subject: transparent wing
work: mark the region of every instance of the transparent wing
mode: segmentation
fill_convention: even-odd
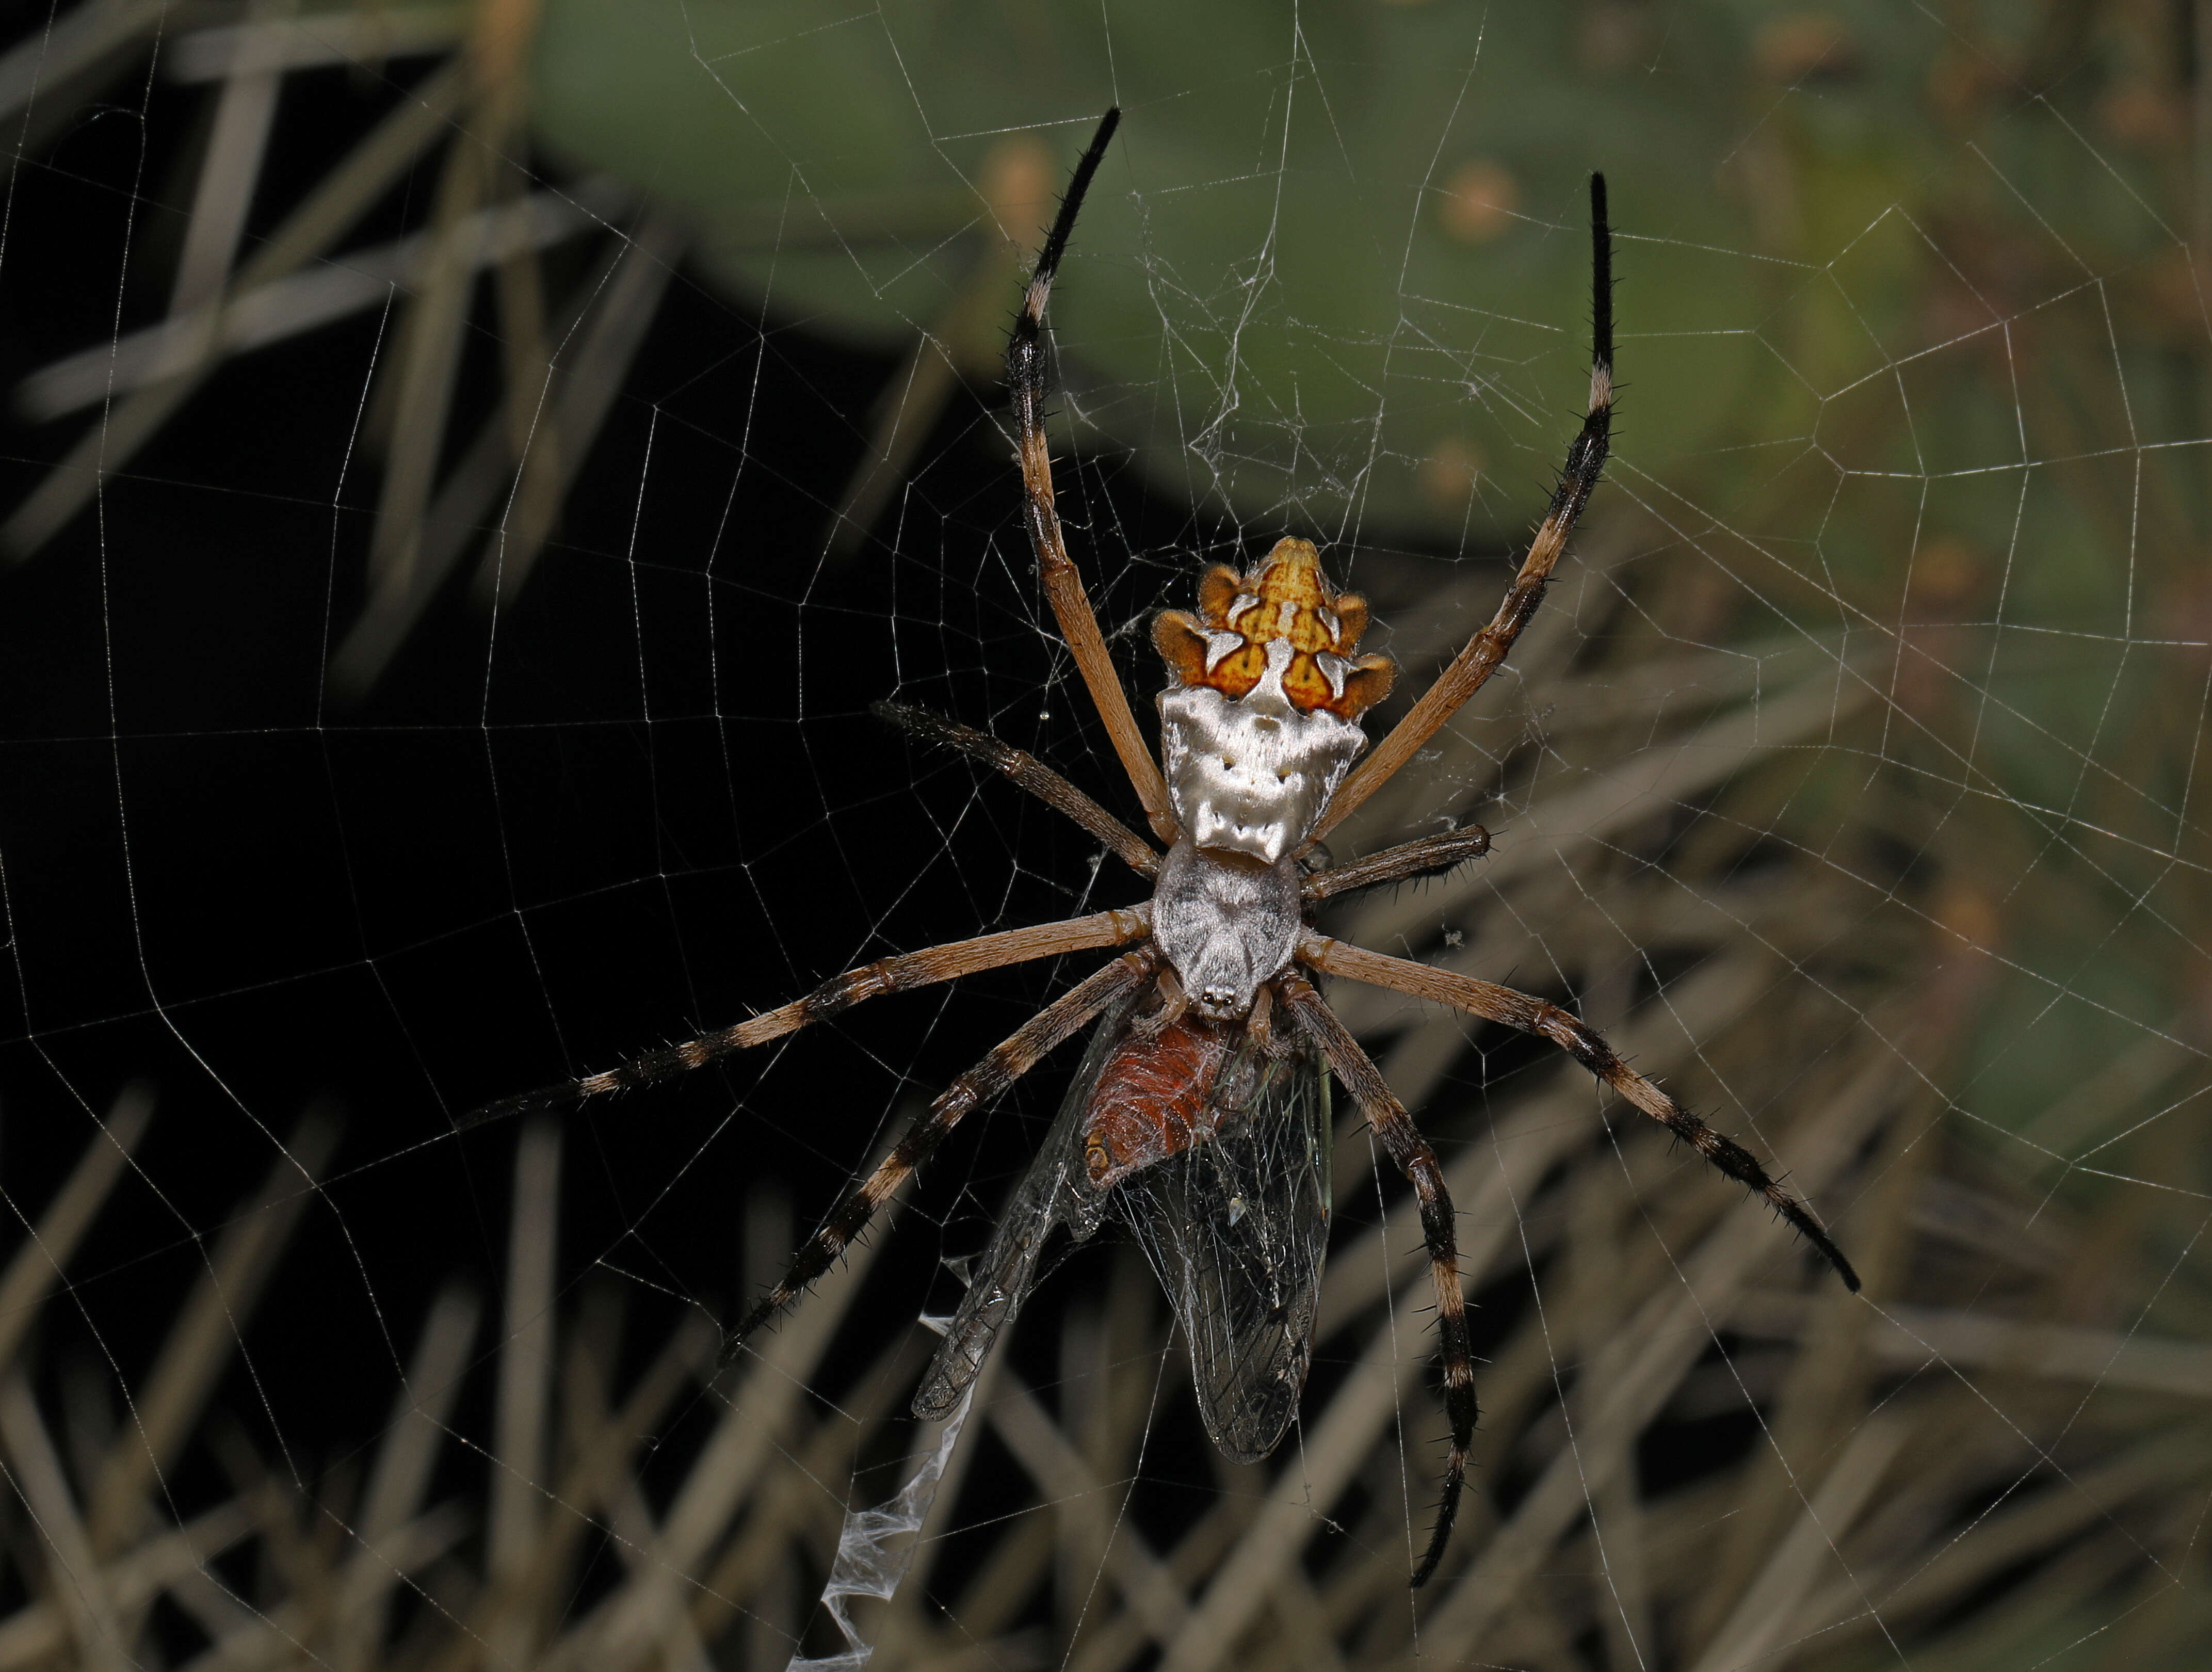
[[[1330,1095],[1328,1072],[1311,1056],[1270,1059],[1247,1037],[1217,1080],[1209,1137],[1120,1183],[1110,1201],[1145,1249],[1188,1337],[1199,1405],[1210,1437],[1224,1454],[1239,1462],[1256,1462],[1273,1452],[1294,1415],[1310,1362],[1316,1297],[1325,1256],[1330,1206]]]
[[[1000,1215],[991,1243],[968,1272],[969,1286],[912,1403],[915,1416],[933,1420],[947,1416],[979,1373],[1000,1334],[1014,1322],[1038,1275],[1040,1259],[1054,1230],[1064,1225],[1078,1241],[1091,1237],[1104,1217],[1106,1201],[1089,1183],[1084,1164],[1085,1116],[1102,1067],[1123,1035],[1133,1000],[1112,1007],[1095,1024],[1084,1059],[1036,1158]]]

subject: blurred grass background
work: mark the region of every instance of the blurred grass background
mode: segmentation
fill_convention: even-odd
[[[1340,1226],[1303,1431],[1270,1465],[1235,1470],[1196,1445],[1164,1308],[1125,1250],[1086,1256],[1001,1356],[909,1574],[856,1615],[884,1666],[2191,1667],[2212,1651],[2204,1599],[2208,1031],[2197,774],[2212,638],[2212,12],[2201,0],[1902,6],[1608,1],[1521,15],[1446,4],[1006,8],[484,0],[474,6],[86,0],[29,22],[0,64],[13,205],[84,208],[89,232],[2,247],[17,483],[9,1110],[36,1133],[73,1102],[99,1118],[76,1171],[17,1176],[24,1232],[0,1281],[1,1665],[777,1666],[831,1651],[814,1602],[848,1508],[884,1499],[927,1440],[903,1404],[928,1343],[914,1269],[977,1247],[1008,1162],[947,1163],[963,1199],[922,1208],[804,1307],[736,1380],[708,1387],[709,1304],[763,1280],[859,1160],[874,1129],[813,1079],[840,1050],[884,1069],[885,1114],[928,1093],[1040,995],[1009,986],[973,1027],[872,1018],[763,1072],[734,1121],[635,1164],[616,1253],[551,1129],[464,1153],[443,1117],[866,958],[1038,914],[1086,889],[1081,854],[944,763],[848,744],[867,701],[896,690],[988,724],[1111,794],[1111,775],[1039,626],[994,387],[1025,252],[1097,112],[1128,114],[1087,210],[1055,320],[1064,493],[1132,689],[1145,689],[1144,621],[1199,562],[1310,532],[1361,587],[1420,684],[1487,613],[1578,409],[1587,345],[1583,177],[1602,167],[1619,219],[1620,458],[1516,664],[1345,839],[1360,852],[1455,816],[1480,818],[1498,851],[1484,867],[1348,909],[1330,931],[1568,1000],[1723,1128],[1753,1140],[1835,1226],[1869,1280],[1856,1301],[1655,1133],[1615,1123],[1572,1066],[1381,995],[1339,992],[1439,1146],[1480,1307],[1484,1426],[1471,1504],[1443,1572],[1419,1600],[1403,1590],[1435,1473],[1425,1304],[1409,1204],[1348,1133],[1339,1164]],[[257,984],[239,1026],[331,1035],[322,954],[149,953],[193,886],[184,842],[131,796],[198,740],[311,735],[334,799],[397,805],[304,911],[276,885],[225,899],[269,919],[373,920],[380,845],[493,875],[355,954],[399,1025],[349,1049],[418,1064],[399,1104],[341,1049],[311,1072],[358,1109],[348,1143],[318,1116],[296,1130],[248,1051],[180,1001]],[[336,477],[255,490],[325,503],[310,609],[249,593],[168,690],[132,611],[160,616],[143,556],[164,534],[226,544],[240,575],[252,498],[179,438],[236,424],[234,451],[260,447],[273,391],[338,415]],[[143,992],[78,999],[62,944],[70,843],[39,812],[61,745],[96,745],[94,845],[121,838]],[[303,1328],[255,1321],[291,1235],[328,1214],[357,1253],[349,1395],[389,1417],[337,1419],[296,1376]],[[191,1174],[147,1112],[210,1087],[270,1170],[71,1268],[123,1213],[137,1222]],[[595,891],[679,927],[674,1000],[644,998],[574,908]],[[488,1025],[477,966],[434,1002],[412,951],[520,926],[497,967],[525,1012]],[[594,727],[643,760],[653,840],[601,852],[585,817],[617,798]],[[743,1246],[735,1289],[636,1201],[704,1200],[693,1236]],[[355,1181],[427,1173],[474,1235]],[[715,781],[735,835],[706,838],[662,778]],[[428,791],[432,751],[481,752],[484,800]],[[670,501],[695,499],[704,564],[674,554]],[[97,587],[82,622],[49,615],[39,585]],[[185,1049],[110,1048],[143,1009]],[[757,521],[757,477],[784,473],[799,508]],[[755,1147],[824,1110],[804,1152]],[[715,918],[712,889],[758,896],[757,916]],[[198,706],[218,678],[245,692],[216,721]]]

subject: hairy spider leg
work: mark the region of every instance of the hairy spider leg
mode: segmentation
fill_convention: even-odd
[[[1547,512],[1516,575],[1490,623],[1480,630],[1382,741],[1353,769],[1317,822],[1301,851],[1308,851],[1405,765],[1497,670],[1539,606],[1565,543],[1599,481],[1608,453],[1613,400],[1611,243],[1603,175],[1593,174],[1590,180],[1593,256],[1593,358],[1586,420],[1567,453],[1565,465]]]
[[[879,700],[870,706],[878,717],[926,740],[954,749],[992,768],[1079,826],[1143,877],[1151,878],[1158,872],[1159,854],[1091,798],[1033,757],[983,732],[920,708]]]
[[[941,945],[878,961],[834,977],[800,999],[713,1033],[646,1055],[608,1071],[514,1096],[484,1106],[456,1122],[457,1131],[603,1094],[653,1085],[832,1018],[872,998],[923,987],[998,968],[1076,952],[1129,945],[1150,935],[1149,907],[1140,905]]]
[[[1442,876],[1470,860],[1487,854],[1491,845],[1490,835],[1483,827],[1470,824],[1440,835],[1413,840],[1347,864],[1307,876],[1301,885],[1302,898],[1309,907],[1342,895],[1386,884]]]
[[[1454,1207],[1437,1157],[1378,1069],[1309,980],[1295,972],[1278,977],[1274,984],[1297,1022],[1359,1107],[1390,1157],[1415,1189],[1437,1296],[1445,1408],[1451,1431],[1451,1443],[1431,1541],[1410,1582],[1418,1590],[1434,1574],[1449,1536],[1462,1492],[1469,1446],[1479,1416],[1472,1349],[1457,1261]]]
[[[1000,1095],[1050,1050],[1078,1031],[1103,1010],[1151,978],[1159,961],[1150,947],[1123,954],[1045,1007],[951,1084],[906,1132],[864,1182],[849,1192],[796,1256],[787,1274],[749,1313],[726,1340],[720,1357],[723,1365],[735,1359],[747,1337],[799,1298],[807,1286],[824,1274],[882,1206],[930,1155],[968,1112]]]
[[[1017,423],[1018,460],[1024,486],[1027,522],[1041,581],[1061,632],[1156,836],[1170,845],[1178,835],[1164,777],[1143,737],[1115,669],[1077,568],[1067,551],[1057,512],[1045,416],[1048,386],[1042,331],[1048,295],[1081,204],[1120,119],[1118,107],[1107,111],[1073,175],[1061,207],[1032,273],[1007,348],[1007,376]]]
[[[1751,1153],[1685,1110],[1656,1084],[1626,1067],[1595,1031],[1559,1006],[1513,989],[1367,950],[1310,933],[1302,938],[1297,954],[1300,962],[1331,974],[1443,1004],[1548,1040],[1569,1053],[1589,1072],[1692,1147],[1717,1170],[1754,1192],[1819,1250],[1850,1292],[1858,1292],[1862,1283],[1850,1263],[1811,1211],[1771,1177]]]

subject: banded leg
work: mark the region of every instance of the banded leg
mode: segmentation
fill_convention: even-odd
[[[720,1362],[730,1363],[751,1334],[799,1298],[806,1286],[827,1271],[880,1207],[929,1156],[968,1112],[1000,1095],[1051,1049],[1082,1028],[1100,1012],[1151,977],[1158,964],[1157,955],[1148,948],[1126,953],[1073,988],[1038,1013],[951,1085],[906,1133],[863,1183],[848,1193],[795,1258],[787,1275],[748,1314],[725,1341]]]
[[[1451,1445],[1431,1541],[1410,1583],[1418,1590],[1433,1575],[1452,1529],[1464,1482],[1468,1452],[1479,1414],[1464,1299],[1457,1263],[1454,1208],[1437,1158],[1379,1071],[1309,981],[1294,972],[1278,978],[1274,985],[1300,1028],[1322,1055],[1334,1075],[1353,1097],[1394,1161],[1415,1188],[1436,1291],[1444,1377],[1443,1401],[1451,1429]]]
[[[871,705],[875,715],[918,737],[958,751],[986,764],[1075,823],[1145,878],[1155,876],[1160,864],[1158,854],[1091,798],[1033,757],[985,733],[919,708],[879,701]]]
[[[1593,173],[1590,182],[1593,255],[1593,358],[1586,419],[1567,453],[1565,466],[1547,511],[1516,576],[1489,624],[1479,632],[1379,745],[1362,760],[1341,785],[1304,844],[1308,850],[1406,764],[1497,670],[1537,608],[1570,534],[1601,476],[1608,449],[1613,396],[1611,249],[1604,176]]]
[[[1149,906],[1141,905],[942,945],[878,961],[835,977],[798,1000],[702,1037],[636,1058],[612,1070],[528,1091],[487,1105],[459,1119],[455,1130],[463,1130],[542,1109],[552,1108],[613,1091],[649,1085],[841,1014],[865,1000],[998,968],[1075,952],[1128,945],[1150,934]]]
[[[1471,859],[1487,854],[1492,841],[1483,827],[1470,824],[1437,836],[1417,839],[1347,864],[1310,875],[1301,885],[1302,899],[1310,906],[1342,895],[1386,884],[1443,875]]]
[[[1692,1147],[1721,1173],[1756,1193],[1819,1250],[1849,1289],[1856,1293],[1862,1285],[1852,1266],[1811,1211],[1774,1181],[1751,1153],[1685,1110],[1656,1084],[1626,1067],[1594,1030],[1559,1006],[1512,989],[1309,933],[1299,943],[1297,960],[1316,969],[1444,1005],[1549,1040],[1575,1057],[1589,1072]]]
[[[1049,293],[1083,200],[1121,118],[1117,107],[1107,112],[1079,165],[1029,283],[1007,348],[1007,374],[1017,423],[1018,453],[1025,492],[1027,522],[1042,582],[1060,630],[1153,830],[1161,841],[1171,845],[1177,833],[1161,772],[1144,739],[1115,670],[1077,568],[1067,552],[1056,506],[1044,410],[1048,393],[1042,329]]]

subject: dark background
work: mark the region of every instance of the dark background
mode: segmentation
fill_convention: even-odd
[[[137,1164],[74,1264],[73,1304],[48,1310],[46,1368],[104,1363],[111,1385],[139,1386],[216,1233],[252,1199],[311,1105],[340,1116],[343,1140],[212,1404],[307,1480],[380,1430],[429,1297],[457,1276],[496,1299],[504,1265],[514,1128],[453,1129],[474,1106],[779,1004],[839,970],[893,952],[1138,898],[1138,883],[1014,789],[908,745],[866,712],[879,696],[930,703],[1037,751],[1127,818],[1136,816],[1036,596],[996,389],[957,395],[908,486],[855,556],[824,559],[824,536],[892,361],[767,325],[679,274],[526,592],[495,617],[468,595],[469,562],[366,698],[327,685],[325,660],[362,605],[377,483],[363,404],[389,351],[392,317],[372,313],[228,363],[52,545],[0,571],[0,828],[8,957],[0,1027],[0,1158],[14,1211],[34,1219],[126,1085],[149,1087],[158,1108]],[[633,1364],[692,1310],[721,1319],[885,1139],[885,1134],[1086,965],[1012,971],[885,1005],[680,1084],[568,1112],[560,1238],[562,1287],[621,1290]],[[0,382],[160,317],[204,125],[198,93],[139,77],[49,137],[18,171],[0,263]],[[910,1258],[878,1263],[884,1317],[951,1304],[936,1256],[970,1251],[1066,1081],[1071,1051],[954,1140],[908,1214]],[[1112,459],[1062,468],[1063,509],[1091,561],[1108,627],[1127,628],[1236,533],[1147,497]],[[390,106],[397,87],[337,72],[287,82],[276,174],[250,234]],[[83,417],[33,429],[10,415],[0,496],[15,503],[82,434]],[[457,453],[496,395],[496,325],[483,286],[450,450]],[[421,224],[428,179],[416,178],[361,229],[369,241]],[[459,1426],[481,1432],[490,1383],[479,1377]],[[1117,641],[1141,690],[1140,630]]]
[[[466,568],[365,701],[326,690],[323,660],[360,605],[375,483],[354,434],[388,319],[369,314],[229,365],[51,548],[0,573],[0,828],[9,954],[0,1092],[9,1200],[35,1213],[126,1083],[148,1082],[160,1103],[127,1210],[106,1214],[81,1268],[79,1322],[131,1380],[201,1264],[194,1240],[224,1222],[309,1103],[331,1105],[346,1124],[331,1181],[248,1335],[289,1345],[250,1355],[270,1408],[313,1448],[374,1429],[392,1396],[392,1355],[434,1285],[459,1271],[496,1281],[513,1131],[450,1136],[451,1121],[477,1104],[777,1003],[852,960],[1067,909],[1091,874],[1084,848],[957,763],[919,761],[865,712],[878,696],[1010,702],[1050,672],[1028,592],[1009,562],[1014,476],[995,459],[981,399],[958,401],[896,538],[840,565],[820,561],[824,525],[860,449],[860,422],[890,362],[777,334],[679,277],[527,593],[495,621],[466,596]],[[732,1207],[762,1179],[792,1178],[804,1217],[820,1211],[891,1109],[950,1078],[1020,1006],[1034,976],[946,1012],[937,995],[866,1016],[860,1051],[832,1039],[569,1117],[563,1262],[580,1276],[603,1254],[719,1312],[738,1281]],[[7,380],[115,332],[141,320],[163,307],[147,245],[176,234],[196,100],[157,82],[145,106],[87,113],[19,173],[0,277],[0,344]],[[278,131],[301,175],[370,125],[391,93],[337,74],[292,81]],[[74,439],[82,420],[8,433],[5,496],[19,498]],[[420,200],[399,193],[368,233],[388,237],[421,219]],[[477,319],[477,410],[491,396],[490,320]],[[969,688],[955,693],[933,670],[944,639]]]

